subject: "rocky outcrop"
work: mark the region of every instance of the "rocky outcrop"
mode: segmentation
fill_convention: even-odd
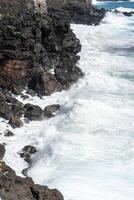
[[[123,11],[114,10],[114,11],[116,14],[121,13],[126,16],[128,17],[132,17],[130,16],[134,15],[134,12],[132,11],[129,12]]]
[[[20,102],[7,91],[3,91],[3,92],[4,93],[0,92],[0,117],[2,117],[6,119],[13,129],[14,128],[23,127],[23,121],[25,122],[25,121],[29,122],[26,120],[41,120],[45,118],[49,118],[54,116],[54,112],[55,112],[60,109],[60,105],[51,105],[47,106],[44,110],[42,109],[38,106],[30,104],[29,103],[24,105],[24,104]],[[13,136],[14,134],[8,130],[3,134],[6,136]],[[22,121],[22,116],[24,120]]]
[[[24,13],[33,12],[41,12],[39,13],[45,12],[47,11],[46,2],[46,0],[0,0],[0,16],[15,16],[19,15],[20,16],[24,14]]]
[[[31,0],[30,9],[27,9],[29,5],[27,1],[23,10],[25,12],[20,12],[21,16],[16,11],[15,16],[10,16],[6,15],[1,17],[0,24],[0,87],[1,91],[0,98],[0,116],[8,120],[10,125],[14,128],[21,127],[23,123],[20,117],[24,116],[30,120],[42,119],[43,111],[36,107],[31,105],[29,108],[25,106],[13,97],[12,97],[11,93],[17,94],[21,94],[24,89],[27,89],[27,93],[33,96],[36,94],[40,96],[45,95],[49,95],[53,93],[68,88],[73,83],[83,76],[82,70],[77,67],[77,63],[80,58],[77,54],[81,49],[80,42],[70,28],[70,22],[92,24],[98,24],[104,15],[103,11],[96,10],[92,6],[88,7],[82,3],[67,3],[63,5],[61,9],[49,7],[48,14],[44,14],[36,13],[31,11],[33,1]],[[10,1],[6,0],[7,5],[1,0],[0,5],[5,6],[0,8],[1,12],[8,8],[10,4]],[[20,1],[13,0],[11,8],[14,1],[16,6],[18,6],[16,10],[20,9]]]
[[[30,120],[42,119],[43,114],[43,110],[42,110],[36,106],[25,106],[13,97],[11,93],[18,94],[22,94],[23,89],[27,89],[27,93],[33,96],[36,94],[40,96],[45,95],[49,95],[53,93],[67,88],[79,78],[83,76],[82,71],[76,66],[79,59],[77,53],[82,49],[79,41],[71,30],[68,18],[63,11],[59,11],[57,15],[48,14],[43,14],[31,12],[32,7],[28,10],[23,7],[23,12],[18,13],[16,12],[14,16],[3,15],[0,21],[0,116],[6,119],[13,128],[21,127],[23,123],[21,119],[22,115]],[[7,0],[0,2],[4,7],[0,7],[2,13],[8,8],[11,2]],[[14,0],[11,4],[13,7],[15,1],[15,3],[17,10],[21,7],[19,1]],[[10,8],[9,13],[10,15]]]
[[[87,5],[76,2],[77,3],[68,3],[64,5],[63,5],[62,9],[67,12],[71,23],[81,24],[92,25],[99,25],[101,21],[104,17],[106,12],[104,9],[98,9],[93,6],[92,5],[88,6]]]
[[[30,178],[22,178],[16,175],[14,171],[8,166],[3,162],[1,160],[0,165],[0,194],[1,200],[42,200],[63,200],[63,196],[62,195],[58,190],[54,189],[49,189],[49,188],[45,186],[35,185],[32,179]]]
[[[91,5],[91,0],[46,0],[47,7],[55,7],[60,8],[58,7],[65,5],[63,4],[74,3],[72,4],[77,3],[84,4],[88,6]]]
[[[80,77],[82,76],[82,71],[75,66],[79,58],[76,54],[80,51],[81,47],[78,39],[76,39],[75,35],[70,28],[69,23],[64,15],[57,15],[55,19],[53,16],[33,14],[24,14],[21,18],[7,17],[0,20],[0,62],[0,87],[3,89],[7,89],[16,94],[20,94],[26,87],[34,91],[38,94],[43,95],[48,95],[66,88]],[[65,81],[61,80],[61,73],[57,73],[59,68],[61,69],[64,76]],[[52,74],[48,71],[52,69],[55,73]],[[77,77],[75,76],[77,73]]]

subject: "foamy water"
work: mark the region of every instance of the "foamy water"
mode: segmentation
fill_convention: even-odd
[[[5,160],[20,174],[22,169],[26,167],[26,163],[19,157],[18,153],[24,145],[30,144],[37,146],[38,153],[33,156],[34,163],[34,167],[29,171],[29,175],[32,176],[36,183],[47,185],[52,188],[58,188],[63,194],[66,200],[133,200],[134,196],[134,55],[134,17],[127,18],[121,14],[117,14],[108,13],[100,26],[71,25],[74,31],[81,42],[82,46],[81,59],[78,64],[80,68],[84,71],[85,77],[80,80],[67,91],[54,94],[52,96],[41,99],[37,97],[23,102],[30,102],[39,105],[43,108],[48,104],[57,103],[61,104],[61,109],[53,119],[39,122],[32,122],[19,129],[14,129],[15,136],[6,139],[0,135],[1,141],[7,142]],[[1,129],[6,130],[6,124],[1,122]]]
[[[40,158],[31,171],[30,174],[37,182],[46,184],[50,186],[59,188],[63,193],[66,200],[116,200],[132,200],[134,196],[134,177],[133,173],[134,167],[134,104],[134,59],[133,55],[134,51],[134,46],[133,35],[134,27],[129,25],[134,23],[133,18],[127,18],[121,15],[108,14],[101,25],[97,27],[93,27],[76,25],[72,26],[74,31],[81,42],[82,46],[81,58],[79,65],[85,73],[85,78],[81,80],[66,93],[60,96],[62,104],[62,111],[50,126],[49,134],[54,138],[50,145],[51,155],[47,156],[44,150],[40,154]],[[64,100],[64,95],[69,99]]]

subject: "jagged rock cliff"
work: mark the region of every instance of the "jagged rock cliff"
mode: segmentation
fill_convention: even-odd
[[[27,88],[32,90],[36,93],[44,95],[50,94],[56,91],[60,91],[68,86],[72,83],[76,81],[82,74],[81,70],[75,65],[80,58],[76,54],[80,51],[81,47],[78,39],[76,39],[75,35],[70,28],[69,23],[64,15],[64,13],[56,18],[45,15],[35,14],[29,13],[25,13],[19,17],[4,17],[0,22],[0,28],[1,26],[0,35],[0,88],[7,89],[14,93],[19,94],[21,93],[21,91]],[[50,75],[49,70],[53,69],[54,73]]]
[[[82,72],[77,66],[77,61],[79,60],[79,56],[77,54],[81,49],[81,45],[75,35],[70,28],[68,17],[61,11],[56,15],[52,15],[45,14],[35,13],[31,11],[24,10],[23,14],[18,13],[14,16],[3,16],[0,21],[0,93],[0,117],[3,117],[9,121],[10,125],[14,128],[24,125],[20,119],[27,111],[23,104],[19,102],[12,98],[10,93],[17,94],[21,94],[23,90],[32,95],[36,94],[40,96],[45,95],[49,95],[57,91],[61,91],[67,88],[79,78],[83,76]]]

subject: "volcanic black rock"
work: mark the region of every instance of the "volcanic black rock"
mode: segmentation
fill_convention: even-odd
[[[41,120],[43,116],[43,110],[38,106],[30,104],[27,104],[24,106],[26,111],[25,112],[24,117],[29,119],[30,120]]]

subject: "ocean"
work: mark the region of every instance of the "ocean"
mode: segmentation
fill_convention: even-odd
[[[33,155],[34,165],[29,172],[29,176],[33,178],[36,183],[47,185],[51,188],[58,188],[64,196],[65,200],[134,200],[134,16],[127,17],[120,13],[108,12],[99,26],[71,25],[73,30],[79,39],[82,45],[81,58],[78,65],[86,75],[81,79],[68,90],[40,99],[37,97],[24,101],[39,105],[42,107],[49,104],[53,104],[57,103],[61,105],[61,109],[57,114],[55,118],[39,122],[32,122],[19,129],[15,129],[15,136],[7,140],[3,139],[7,144],[7,148],[5,160],[16,170],[17,174],[21,174],[22,169],[26,167],[26,163],[22,160],[17,152],[28,143],[32,145],[36,145],[38,149],[38,153]],[[120,2],[100,2],[94,1],[95,7],[101,7],[109,9],[115,9],[123,11],[134,11],[134,2],[130,1]],[[1,129],[6,129],[5,124],[1,121]],[[22,101],[20,97],[17,98]]]

